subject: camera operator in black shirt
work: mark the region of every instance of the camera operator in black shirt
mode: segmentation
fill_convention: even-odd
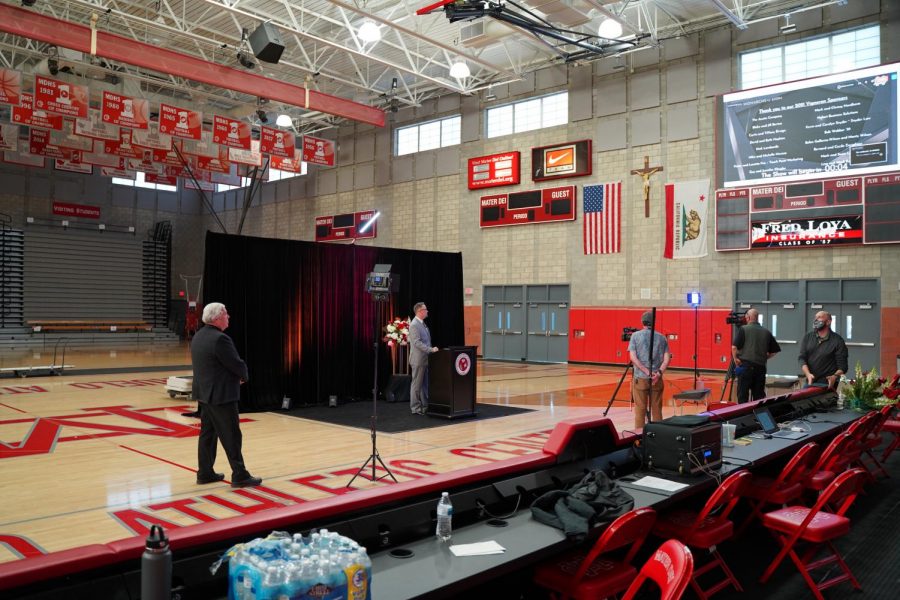
[[[763,398],[765,394],[766,364],[767,360],[782,350],[771,333],[758,323],[758,310],[750,308],[746,313],[745,318],[746,324],[739,329],[734,337],[732,344],[732,355],[735,367],[734,372],[738,382],[737,391],[737,402],[742,403]]]
[[[800,346],[799,361],[801,370],[807,381],[806,387],[813,386],[835,388],[838,380],[848,369],[848,351],[844,339],[831,329],[832,318],[828,312],[820,311],[815,316],[813,330],[805,335]]]

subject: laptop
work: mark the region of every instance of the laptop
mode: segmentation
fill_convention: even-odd
[[[793,439],[799,439],[808,435],[807,432],[801,431],[780,430],[769,409],[765,407],[759,407],[754,410],[754,414],[757,421],[762,429],[763,433],[776,438]]]

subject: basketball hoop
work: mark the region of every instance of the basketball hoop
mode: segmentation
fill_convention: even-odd
[[[184,284],[184,288],[187,305],[185,323],[185,334],[186,338],[190,339],[199,327],[200,316],[198,310],[198,303],[202,287],[202,275],[179,275]]]

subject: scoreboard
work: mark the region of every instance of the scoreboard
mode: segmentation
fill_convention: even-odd
[[[376,210],[368,211],[316,217],[315,222],[315,241],[319,242],[373,238],[377,237],[377,220],[363,232],[359,231],[374,217]]]
[[[481,228],[557,221],[575,221],[576,186],[566,186],[538,190],[483,196],[480,201],[480,224]]]
[[[895,226],[900,220],[900,172],[878,175],[810,180],[739,188],[720,189],[716,193],[716,249],[720,251],[755,249],[827,246],[900,242],[900,228]]]

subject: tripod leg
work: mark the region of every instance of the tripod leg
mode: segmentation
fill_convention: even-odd
[[[606,408],[603,413],[604,418],[607,415],[612,405],[615,400],[617,394],[623,383],[628,372],[633,367],[629,362],[626,366],[614,391],[608,403]]]

